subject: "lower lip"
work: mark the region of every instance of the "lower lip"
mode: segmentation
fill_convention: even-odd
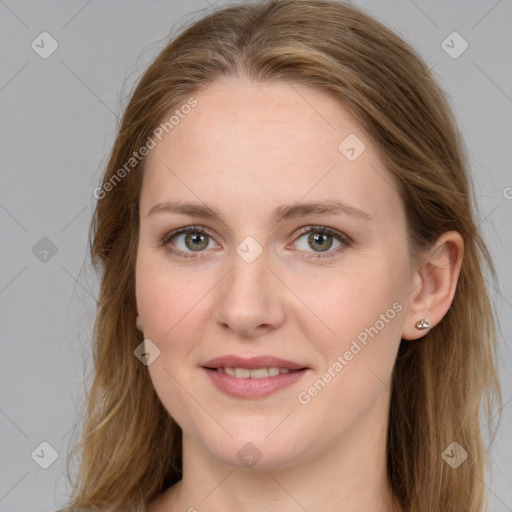
[[[267,396],[281,389],[293,384],[302,378],[308,370],[306,369],[291,372],[275,376],[257,379],[255,378],[236,378],[215,370],[203,368],[218,389],[228,395],[238,398],[259,398]]]

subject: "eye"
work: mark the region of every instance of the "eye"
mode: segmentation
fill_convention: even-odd
[[[211,236],[202,228],[194,226],[189,226],[167,234],[162,241],[162,245],[165,245],[167,251],[173,254],[186,257],[196,257],[195,253],[199,253],[206,249],[210,249],[218,247]],[[173,245],[176,249],[169,247]]]
[[[345,234],[324,226],[312,226],[301,232],[302,234],[294,243],[297,249],[307,252],[320,253],[327,253],[325,254],[317,254],[305,257],[321,258],[333,256],[339,253],[339,249],[343,250],[350,245],[351,239]]]
[[[311,226],[302,230],[301,235],[294,241],[295,248],[306,253],[311,253],[306,258],[322,258],[334,256],[341,252],[347,247],[351,245],[352,241],[348,236],[336,230],[323,226]],[[198,226],[188,226],[169,233],[161,240],[161,244],[168,253],[181,257],[200,257],[200,253],[208,249],[214,249],[220,247],[206,230]]]

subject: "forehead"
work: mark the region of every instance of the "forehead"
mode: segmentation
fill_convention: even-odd
[[[147,157],[140,207],[147,211],[153,203],[173,199],[194,199],[220,206],[227,200],[242,209],[256,206],[260,211],[267,204],[278,202],[318,201],[324,199],[343,200],[377,216],[400,198],[393,178],[380,162],[375,145],[350,112],[331,95],[304,85],[283,83],[275,84],[257,84],[239,79],[223,79],[213,83],[203,91],[193,95],[198,104],[192,109],[184,109],[177,123],[166,133]]]

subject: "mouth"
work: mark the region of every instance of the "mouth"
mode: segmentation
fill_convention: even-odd
[[[295,370],[283,367],[254,368],[254,369],[235,367],[205,367],[205,369],[215,371],[239,379],[246,379],[250,378],[255,379],[262,379],[277,376],[281,374],[287,374],[291,372],[299,372],[308,368],[303,368]]]
[[[202,364],[202,368],[216,388],[223,393],[235,398],[250,399],[262,398],[294,384],[304,377],[311,369],[303,364],[269,356],[245,357],[231,355],[220,357]]]

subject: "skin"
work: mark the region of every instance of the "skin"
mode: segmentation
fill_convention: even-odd
[[[200,510],[219,511],[400,511],[386,480],[386,439],[392,370],[401,339],[416,340],[428,332],[415,329],[415,322],[427,316],[432,327],[442,319],[453,299],[463,253],[462,237],[456,232],[444,233],[433,248],[416,262],[408,248],[404,208],[391,174],[381,164],[375,145],[344,106],[324,92],[300,85],[260,84],[233,78],[218,80],[194,96],[199,103],[148,155],[140,201],[140,233],[136,269],[137,326],[160,349],[160,356],[148,367],[157,395],[183,431],[183,479],[150,503],[149,512]],[[295,361],[310,368],[300,381],[269,396],[250,400],[231,397],[216,390],[200,364],[223,354],[270,355]],[[366,344],[307,405],[299,402],[298,395],[320,379],[366,327],[372,326],[395,304],[401,309]],[[270,215],[277,206],[337,200],[367,212],[371,220],[350,215],[308,214],[274,223]],[[199,218],[166,212],[147,214],[154,205],[171,200],[211,205],[219,210],[223,218]],[[186,226],[200,226],[208,231],[207,248],[194,252],[181,234],[167,241],[167,247],[190,252],[197,258],[180,257],[166,252],[161,240],[170,232]],[[299,229],[320,224],[351,237],[347,246],[333,238],[328,252],[320,252]],[[337,147],[351,133],[365,143],[365,150],[352,162]],[[264,251],[249,264],[235,250],[248,235],[254,238]],[[254,467],[245,467],[236,454],[250,441],[262,455]]]

